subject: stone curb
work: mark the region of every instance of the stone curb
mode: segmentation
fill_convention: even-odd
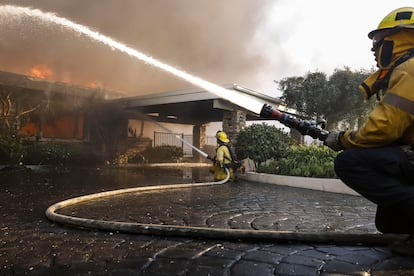
[[[238,175],[240,179],[244,179],[249,181],[256,182],[286,186],[329,192],[352,195],[357,196],[361,196],[358,193],[346,186],[340,179],[324,178],[301,177],[271,174],[259,173],[251,171],[247,171],[244,173]],[[137,165],[121,165],[125,167],[136,166],[165,167],[186,167],[190,168],[195,167],[207,167],[211,166],[211,163],[153,163],[155,164]]]
[[[243,174],[239,174],[239,177],[253,182],[257,182],[271,184],[301,188],[329,192],[359,196],[361,195],[351,189],[347,186],[339,179],[323,178],[319,178],[301,177],[280,175],[268,174],[252,172],[247,172]]]

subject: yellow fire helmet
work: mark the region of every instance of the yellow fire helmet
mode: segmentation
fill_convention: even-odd
[[[403,7],[394,10],[384,17],[375,30],[369,32],[368,37],[372,40],[377,32],[385,30],[397,31],[401,28],[414,28],[414,7]]]
[[[229,141],[229,140],[226,133],[223,131],[217,131],[216,136],[217,139],[224,143],[228,143]]]

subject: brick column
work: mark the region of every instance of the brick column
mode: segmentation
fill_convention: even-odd
[[[234,110],[236,111],[224,111],[223,114],[223,131],[225,131],[234,146],[237,142],[237,136],[240,131],[245,128],[246,124],[246,112],[238,110]]]

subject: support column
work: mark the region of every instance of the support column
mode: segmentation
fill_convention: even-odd
[[[194,125],[193,130],[193,146],[199,149],[203,148],[205,146],[206,142],[206,125]],[[193,149],[192,151],[193,157],[194,162],[200,162],[205,161],[205,157],[201,156],[198,152]]]
[[[223,131],[227,134],[233,145],[237,144],[237,136],[239,132],[245,128],[246,124],[246,112],[238,110],[234,110],[236,111],[224,111],[223,114]]]

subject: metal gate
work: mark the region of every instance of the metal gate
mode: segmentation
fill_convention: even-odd
[[[171,146],[175,146],[179,147],[183,149],[183,156],[186,157],[191,157],[193,156],[192,149],[191,147],[182,141],[183,140],[187,142],[192,145],[193,143],[193,135],[189,134],[178,133],[160,132],[154,132],[153,147],[165,145]],[[206,139],[206,145],[216,145],[216,140],[215,136],[207,136]],[[180,138],[179,140],[177,137],[178,135]]]
[[[183,149],[183,156],[186,157],[191,157],[193,156],[191,147],[182,141],[183,140],[191,144],[193,143],[192,138],[193,140],[193,135],[189,134],[178,133],[160,132],[154,132],[153,147],[165,145],[171,146],[175,146],[179,147]],[[177,138],[177,137],[177,136],[181,138]]]

